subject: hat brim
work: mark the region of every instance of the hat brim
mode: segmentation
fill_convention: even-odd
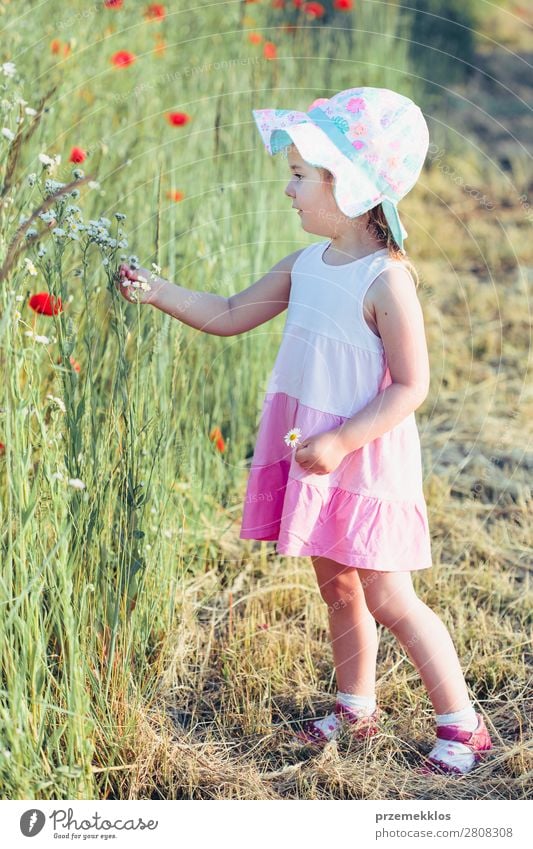
[[[391,200],[375,183],[365,169],[356,160],[349,160],[307,113],[295,111],[266,109],[268,110],[251,110],[267,152],[273,156],[294,142],[304,161],[316,167],[324,167],[334,175],[333,193],[338,207],[346,217],[354,218],[359,216],[383,202],[383,211],[393,236],[400,249],[403,249],[403,241],[408,235],[401,222],[395,201]]]

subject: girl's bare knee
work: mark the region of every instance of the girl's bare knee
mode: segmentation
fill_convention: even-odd
[[[406,616],[410,615],[420,601],[413,588],[410,573],[395,573],[385,572],[381,573],[374,571],[363,579],[362,585],[368,609],[377,622],[393,631]]]
[[[365,603],[363,590],[356,569],[335,562],[326,558],[312,557],[313,562],[322,599],[328,606],[330,612],[344,608],[351,604],[358,603]]]

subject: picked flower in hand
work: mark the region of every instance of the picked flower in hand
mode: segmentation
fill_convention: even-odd
[[[117,279],[119,291],[128,302],[141,303],[146,301],[145,293],[151,292],[152,288],[148,282],[147,276],[144,275],[145,269],[137,268],[132,268],[131,265],[121,264],[117,273]],[[146,272],[150,279],[154,279],[154,273]]]
[[[300,444],[300,440],[302,433],[299,428],[291,428],[284,437],[284,440],[287,446],[291,447],[295,447]]]

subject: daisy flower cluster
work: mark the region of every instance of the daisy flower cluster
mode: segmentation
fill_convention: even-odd
[[[149,292],[152,288],[145,277],[138,274],[136,280],[130,280],[125,278],[120,280],[121,285],[126,288],[130,287],[129,299],[137,303],[143,303],[142,292]],[[161,267],[153,262],[150,274],[150,281],[155,281],[161,272]],[[129,257],[129,265],[133,270],[139,267],[140,264],[137,256]],[[120,274],[117,273],[120,279]]]
[[[55,205],[38,214],[38,217],[56,239],[78,238],[78,234],[83,228],[81,221],[81,211],[79,207],[70,203],[69,199],[76,200],[80,195],[80,191],[73,188],[70,192],[66,192],[56,198]],[[67,184],[48,177],[44,178],[44,185],[39,180],[36,173],[31,173],[27,178],[27,184],[33,188],[36,184],[40,190],[43,201],[55,195],[60,189],[64,188]],[[43,165],[43,174],[49,173],[50,169],[59,163],[60,157],[53,159],[42,153],[39,158]],[[33,226],[26,230],[25,237],[28,241],[32,242],[40,236],[39,230]],[[24,225],[29,218],[22,214],[19,219],[19,226]],[[42,258],[46,253],[46,247],[39,248],[38,258]],[[75,172],[74,177],[78,179]]]
[[[2,96],[0,103],[0,112],[4,117],[0,118],[0,124],[6,123],[6,126],[0,126],[0,137],[10,144],[15,140],[19,126],[26,120],[26,116],[33,117],[37,114],[37,110],[27,104],[29,102],[9,89],[16,84],[17,78],[17,70],[14,62],[4,62],[0,67],[0,96],[4,93],[12,96]],[[14,118],[8,116],[11,112],[14,116]],[[8,122],[12,126],[7,126]]]
[[[127,216],[123,213],[115,212],[113,222],[105,216],[85,221],[80,207],[72,202],[80,197],[80,190],[75,188],[56,198],[53,206],[40,213],[38,217],[46,228],[40,231],[33,226],[26,231],[26,239],[32,244],[38,241],[36,256],[37,260],[43,260],[47,253],[47,247],[39,240],[51,233],[57,252],[61,256],[69,243],[78,242],[84,254],[91,243],[98,247],[102,255],[102,266],[107,267],[115,260],[117,252],[128,247],[128,241],[121,225]],[[27,178],[27,182],[30,187],[38,186],[43,200],[53,196],[67,184],[46,176],[42,184],[36,174],[32,173]],[[84,178],[84,172],[77,168],[72,171],[74,181]],[[42,160],[44,172],[48,172],[51,166]],[[27,219],[24,215],[19,218],[19,225],[24,224]],[[120,259],[126,260],[127,256],[123,254]]]
[[[101,217],[97,220],[89,220],[86,228],[87,240],[95,244],[105,253],[109,252],[114,253],[117,248],[128,248],[128,242],[119,224],[127,217],[121,213],[115,213],[114,217],[118,223],[115,236],[109,231],[112,226],[111,220],[105,217]],[[103,265],[108,266],[111,259],[106,255],[103,260]]]
[[[151,287],[145,277],[138,275],[137,279],[133,281],[127,280],[122,280],[122,284],[125,288],[130,286],[131,290],[129,295],[130,299],[138,303],[142,303],[142,292],[147,292],[151,291]],[[151,279],[155,279],[155,274],[151,273]]]

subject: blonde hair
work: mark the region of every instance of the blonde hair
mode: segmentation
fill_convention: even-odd
[[[393,236],[385,216],[381,203],[380,203],[367,212],[368,218],[366,230],[371,232],[387,249],[390,257],[403,263],[413,277],[417,289],[419,285],[419,277],[416,268],[408,257],[406,252],[400,248]],[[319,166],[314,166],[319,171],[322,181],[330,183],[334,182],[334,175],[326,168]]]

